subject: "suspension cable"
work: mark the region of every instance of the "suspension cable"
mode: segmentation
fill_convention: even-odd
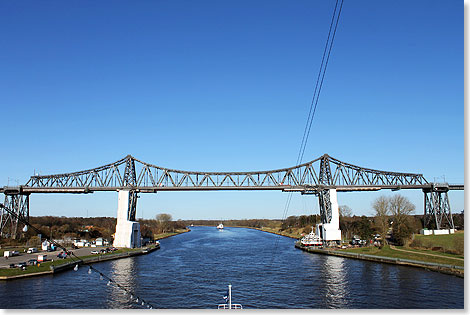
[[[337,14],[336,14],[338,6],[339,0],[336,0],[335,6],[330,24],[328,35],[323,54],[320,68],[318,74],[308,116],[305,127],[296,163],[295,165],[300,165],[304,155],[305,150],[316,111],[320,94],[323,84],[334,40],[342,9],[344,0],[342,0]],[[288,192],[288,196],[285,205],[281,221],[282,223],[286,220],[291,201],[293,192]],[[279,241],[280,236],[277,236],[275,245],[271,262],[273,261]],[[333,35],[331,34],[334,25]]]
[[[318,91],[316,95],[316,101],[315,98],[315,93],[311,105],[312,106],[315,99],[315,104],[312,116],[309,123],[307,122],[308,126],[309,125],[304,144],[301,150],[302,152],[300,156],[299,163],[302,161],[306,146],[314,117],[318,103],[319,98],[320,94],[323,84],[326,71],[330,57],[331,52],[336,32],[340,17],[344,0],[341,0],[341,4],[339,10],[332,38],[330,43],[327,57],[320,84]],[[334,14],[333,16],[332,23],[334,20]],[[318,77],[317,79],[317,86],[318,84]],[[337,0],[336,5],[338,4],[338,0]],[[330,32],[331,30],[331,24],[330,26]],[[336,13],[336,6],[335,11]],[[329,40],[329,35],[328,38]]]

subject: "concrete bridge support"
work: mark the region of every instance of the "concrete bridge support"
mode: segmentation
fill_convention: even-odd
[[[337,193],[336,189],[327,189],[319,192],[320,213],[321,217],[322,223],[316,225],[316,231],[315,233],[321,237],[323,241],[341,241],[341,231],[339,227],[339,210],[337,198]]]
[[[135,221],[136,206],[137,200],[137,194],[134,190],[118,190],[118,208],[116,230],[113,246],[116,247],[123,247],[130,248],[141,247],[141,241],[140,224]]]

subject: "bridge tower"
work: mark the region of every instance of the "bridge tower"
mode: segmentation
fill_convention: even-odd
[[[339,227],[339,209],[337,199],[337,193],[336,189],[329,189],[321,188],[318,192],[321,223],[316,225],[316,234],[320,236],[323,241],[341,241],[341,231]],[[331,169],[328,155],[325,155],[321,158],[320,165],[319,181],[320,185],[328,186],[332,185]]]
[[[424,226],[429,229],[435,230],[439,230],[446,228],[453,230],[455,228],[454,225],[451,210],[448,196],[449,186],[447,183],[432,183],[430,188],[423,188],[424,196]]]
[[[118,190],[118,208],[116,229],[113,246],[116,247],[125,247],[130,248],[141,247],[141,241],[140,224],[135,221],[137,202],[138,196],[136,191],[134,188],[136,185],[136,176],[134,159],[130,156],[127,156],[126,165],[123,178],[123,184],[124,188]]]
[[[327,241],[341,241],[341,231],[339,227],[339,209],[337,199],[337,193],[336,189],[324,189],[318,193],[320,209],[321,223],[316,225],[316,234],[320,236],[322,240]]]
[[[1,208],[0,217],[0,237],[16,239],[18,237],[19,231],[18,227],[22,226],[21,220],[29,222],[29,194],[13,193],[5,193],[4,207]]]

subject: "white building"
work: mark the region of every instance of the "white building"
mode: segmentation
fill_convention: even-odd
[[[42,242],[42,250],[46,250],[47,251],[50,247],[50,242],[46,240],[47,241]]]

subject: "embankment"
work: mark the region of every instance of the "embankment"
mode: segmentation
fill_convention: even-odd
[[[110,254],[99,255],[92,257],[80,257],[72,259],[67,259],[68,261],[62,264],[56,265],[50,265],[48,270],[42,270],[40,269],[36,272],[30,272],[22,274],[4,275],[0,275],[0,280],[11,280],[29,277],[44,275],[48,275],[53,274],[74,268],[77,264],[79,265],[88,264],[118,259],[130,257],[147,254],[154,251],[160,248],[159,244],[155,246],[141,248],[126,252],[114,254],[110,253]],[[33,268],[36,266],[29,266],[29,268]],[[9,268],[4,271],[8,272]]]
[[[440,272],[446,274],[453,275],[464,278],[464,267],[460,266],[440,264],[399,258],[385,257],[381,256],[371,255],[356,253],[346,252],[338,250],[323,249],[310,247],[306,247],[296,242],[295,247],[302,250],[312,253],[320,254],[337,256],[341,257],[371,261],[375,262],[410,266],[415,267],[424,268],[428,270]]]

